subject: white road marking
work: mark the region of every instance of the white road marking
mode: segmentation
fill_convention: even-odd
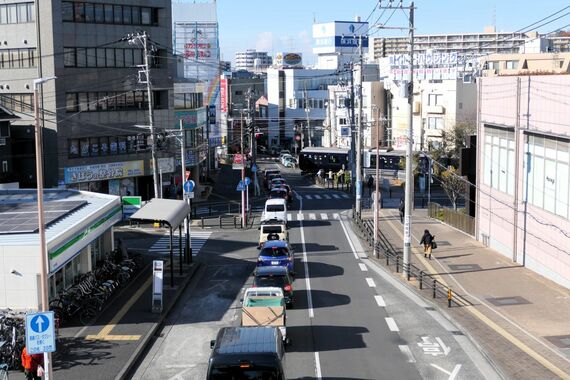
[[[307,297],[309,316],[309,318],[314,318],[314,313],[309,272],[307,255],[303,222],[301,217],[300,222],[300,232],[304,266]],[[320,362],[319,353],[315,351],[314,355],[315,359],[315,374],[317,379],[321,380],[322,378]],[[303,203],[302,199],[299,199],[300,204],[299,211],[301,213],[303,207]],[[303,216],[299,213],[298,216]]]
[[[366,281],[369,287],[376,287],[374,280],[371,278],[366,278]]]
[[[340,215],[338,213],[334,213],[336,214],[333,214],[333,218],[339,220],[340,220]]]
[[[316,199],[320,200],[321,198],[321,196],[319,195],[314,195],[315,199]]]
[[[462,366],[463,365],[459,364],[455,365],[454,369],[450,372],[439,366],[435,364],[431,363],[430,365],[435,368],[443,372],[449,376],[448,380],[454,380],[459,372]]]
[[[304,214],[300,213],[298,213],[297,216],[297,220],[299,221],[303,221],[304,219]]]
[[[305,195],[305,199],[310,200],[312,200],[312,196],[310,195]]]
[[[322,376],[320,364],[319,352],[314,352],[315,362],[315,372],[316,378],[317,380],[321,380],[322,378]]]
[[[382,296],[378,295],[377,294],[374,298],[379,307],[386,307],[386,305],[385,301]]]
[[[332,196],[336,199],[340,199],[341,197],[337,194],[332,194]]]
[[[340,223],[346,238],[348,242],[354,257],[356,258],[354,259],[359,259],[358,254],[357,256],[356,250],[351,239],[350,238],[342,220],[341,219]],[[340,219],[339,214],[334,214],[335,219]]]
[[[292,215],[293,214],[289,213],[287,215],[287,221],[292,221],[293,219]]]
[[[325,213],[321,213],[320,216],[321,214],[321,218],[322,220],[326,220],[328,219],[328,215]]]
[[[312,220],[316,220],[316,215],[314,213],[310,213],[309,215],[309,219]]]
[[[362,272],[368,271],[368,269],[365,264],[361,263],[358,264],[361,271],[364,271]]]
[[[443,350],[446,357],[450,352],[451,350],[451,348],[446,345],[441,338],[437,337],[435,339],[439,344]]]
[[[389,329],[393,332],[398,332],[399,330],[399,329],[394,319],[390,317],[386,317],[385,320],[387,324]]]
[[[347,194],[342,194],[341,197],[345,199],[349,199],[351,197]]]
[[[435,364],[431,363],[430,365],[435,368],[443,372],[448,375],[451,375],[451,372],[450,372]]]
[[[332,199],[331,198],[331,196],[327,194],[324,194],[323,197],[328,200]]]
[[[398,346],[400,350],[407,358],[408,363],[415,363],[416,361],[414,356],[408,345],[400,345]]]

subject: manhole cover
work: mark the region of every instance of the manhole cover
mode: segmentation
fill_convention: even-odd
[[[518,296],[514,296],[512,297],[487,298],[487,300],[491,303],[496,306],[502,306],[519,305],[530,304],[530,302],[522,297]]]
[[[563,349],[570,348],[570,335],[564,335],[560,336],[551,336],[543,337],[546,339],[556,346]]]
[[[436,238],[436,242],[439,248],[439,246],[451,246],[451,243],[449,241],[445,241],[437,240]]]
[[[448,266],[451,270],[460,271],[477,271],[483,269],[477,264],[456,264],[452,265],[448,265]]]

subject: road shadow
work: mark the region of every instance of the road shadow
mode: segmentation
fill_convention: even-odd
[[[344,273],[344,268],[334,265],[318,262],[309,262],[308,265],[310,276],[312,278],[325,278],[329,277],[342,276]],[[305,278],[305,273],[297,271],[297,278]],[[302,263],[298,262],[300,263],[296,263],[296,266],[301,267]]]
[[[112,350],[120,344],[106,341],[96,340],[86,340],[83,338],[62,338],[58,343],[58,350],[54,353],[53,367],[54,371],[60,370],[64,370],[76,367],[97,366],[104,366],[109,363],[104,361],[116,357]]]
[[[311,254],[316,252],[329,251],[338,251],[338,247],[334,245],[323,245],[315,243],[305,243],[305,246],[307,254]],[[294,243],[292,245],[296,252],[302,252],[304,246],[300,243]]]
[[[347,349],[351,349],[364,348],[366,345],[363,339],[363,335],[369,332],[368,328],[355,326],[338,326],[316,325],[310,326],[287,326],[287,334],[291,339],[292,344],[286,348],[288,352],[312,352],[337,351]],[[315,337],[314,342],[310,339],[306,339],[307,335]]]
[[[323,290],[311,290],[311,294],[313,303],[313,309],[346,305],[350,304],[351,300],[350,297],[345,295]],[[294,293],[295,298],[294,309],[306,309],[309,307],[307,298],[305,290],[299,290]]]

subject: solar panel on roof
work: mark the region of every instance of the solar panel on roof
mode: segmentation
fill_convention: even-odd
[[[19,233],[32,233],[38,231],[38,211],[36,203],[17,203],[13,204],[0,204],[0,219],[4,220],[4,223],[0,224],[0,234]],[[44,203],[44,222],[46,226],[59,220],[70,213],[87,204],[87,201],[49,201]]]

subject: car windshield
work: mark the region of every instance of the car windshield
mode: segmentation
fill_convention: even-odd
[[[287,192],[285,191],[271,191],[270,196],[269,194],[270,199],[277,198],[282,198],[287,196]]]
[[[263,248],[260,253],[260,256],[271,257],[278,257],[287,256],[289,250],[285,247],[270,247],[268,248]]]
[[[282,227],[280,226],[264,226],[262,229],[262,233],[266,234],[273,233],[282,233]]]
[[[282,287],[288,283],[285,276],[279,275],[275,275],[273,276],[256,276],[254,281],[256,286],[261,287]]]
[[[212,368],[209,379],[216,380],[254,380],[256,379],[279,380],[279,370],[276,368],[257,366],[242,368],[238,366],[224,367],[216,367]]]
[[[285,209],[283,205],[267,205],[266,207],[266,211],[271,212],[280,212],[285,211]]]

